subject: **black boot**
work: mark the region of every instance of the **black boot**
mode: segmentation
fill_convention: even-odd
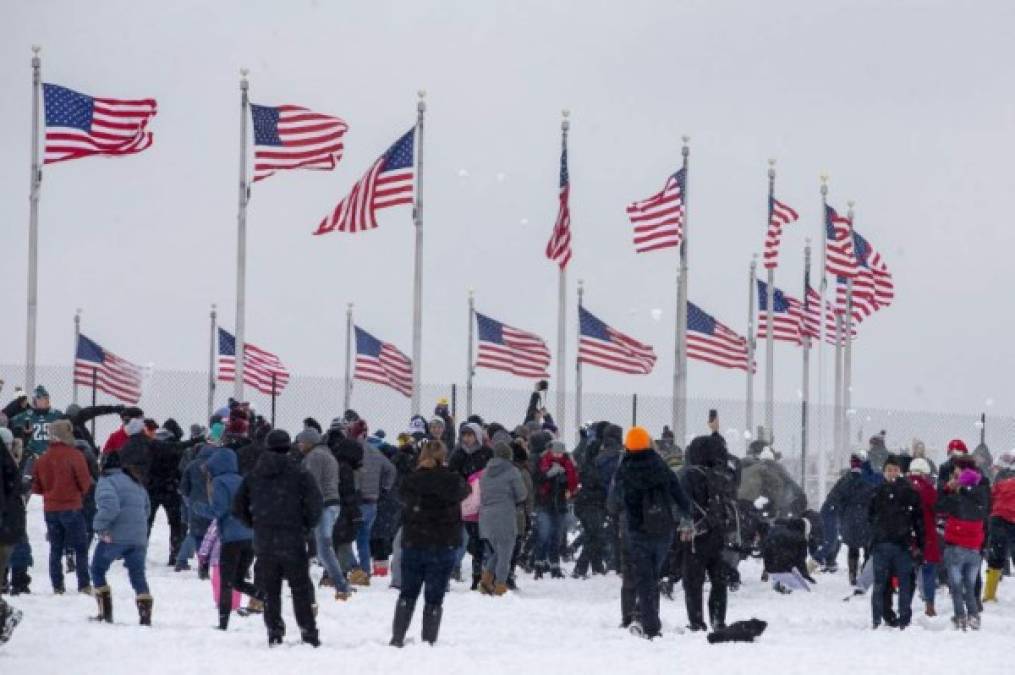
[[[411,622],[414,611],[415,601],[407,599],[399,598],[395,609],[390,646],[398,647],[400,648],[404,646],[404,639]]]
[[[219,622],[217,628],[223,631],[227,630],[231,613],[219,613]]]
[[[855,587],[856,586],[858,571],[858,564],[859,562],[857,558],[850,557],[848,560],[848,576],[850,587]]]
[[[421,633],[423,641],[432,645],[437,641],[442,615],[442,605],[428,605],[424,607],[422,622],[422,629]]]
[[[98,613],[94,620],[109,623],[113,623],[113,610],[111,594],[111,590],[109,586],[104,586],[95,589],[94,594],[98,608]]]
[[[147,594],[142,594],[137,596],[136,603],[139,616],[139,624],[145,626],[150,626],[152,617],[153,605],[153,599],[151,595]]]
[[[301,630],[301,639],[303,643],[308,644],[316,648],[320,647],[321,645],[317,629]]]

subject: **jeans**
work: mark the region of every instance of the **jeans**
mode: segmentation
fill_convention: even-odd
[[[885,608],[886,598],[890,602],[890,595],[884,591],[889,590],[892,577],[896,577],[899,583],[898,618],[900,626],[908,626],[912,616],[913,578],[913,559],[908,549],[902,545],[890,543],[881,543],[873,546],[874,584],[871,596],[872,602],[872,616],[874,625],[880,625],[890,607]]]
[[[149,594],[149,589],[145,574],[145,565],[147,549],[146,545],[108,543],[100,541],[94,550],[91,566],[91,574],[95,584],[99,588],[107,586],[106,574],[113,562],[122,558],[127,569],[130,582],[133,589],[137,595]]]
[[[377,515],[377,503],[363,503],[360,507],[361,513],[363,520],[356,535],[356,546],[358,557],[358,567],[368,574],[372,571],[371,558],[370,541],[372,529]]]
[[[638,533],[626,533],[625,540],[627,547],[626,554],[630,561],[630,568],[633,573],[641,622],[645,635],[655,636],[660,634],[661,626],[659,615],[659,581],[672,541],[672,534],[660,537],[651,537]]]
[[[339,591],[348,592],[349,588],[334,549],[332,535],[335,523],[339,517],[340,507],[336,505],[330,505],[324,508],[322,515],[317,525],[314,529],[314,538],[318,558],[327,571],[329,577]]]
[[[54,591],[64,591],[63,556],[65,548],[69,547],[74,550],[76,558],[76,572],[79,591],[91,585],[88,569],[88,545],[85,521],[80,510],[65,511],[45,512],[45,519],[50,547],[49,564],[49,572]]]
[[[976,582],[982,561],[979,551],[957,546],[946,546],[943,557],[943,561],[947,571],[950,594],[952,598],[955,616],[961,618],[979,615],[977,599]]]
[[[929,603],[934,603],[936,595],[937,577],[937,563],[924,563],[920,569],[920,590],[922,601]]]
[[[441,606],[451,574],[455,564],[456,548],[403,548],[401,564],[402,583],[400,591],[400,599],[408,600],[414,603],[425,586],[424,596],[426,605]]]
[[[552,511],[541,510],[536,512],[536,525],[538,536],[536,552],[536,562],[545,566],[548,562],[551,566],[559,567],[560,540],[566,514]]]

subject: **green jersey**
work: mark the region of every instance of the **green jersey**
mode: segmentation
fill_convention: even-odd
[[[65,417],[62,411],[51,408],[45,411],[30,409],[16,415],[10,422],[11,428],[30,429],[27,438],[26,449],[37,456],[43,454],[49,445],[49,424]]]

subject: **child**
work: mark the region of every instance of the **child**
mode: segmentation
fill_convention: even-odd
[[[220,556],[221,544],[216,520],[212,520],[210,525],[202,541],[198,554],[200,564],[211,569],[211,584],[213,595],[213,601],[217,607],[219,600],[221,583],[220,568]],[[239,610],[241,603],[241,593],[235,589],[232,593],[232,611]]]

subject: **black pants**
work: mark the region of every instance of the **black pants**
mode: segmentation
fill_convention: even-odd
[[[606,546],[606,532],[604,527],[605,515],[605,510],[598,507],[585,507],[578,515],[582,529],[583,545],[575,566],[574,574],[583,575],[591,569],[594,573],[605,574],[604,554]]]
[[[636,533],[627,533],[625,541],[625,554],[629,563],[629,568],[633,573],[641,624],[646,636],[655,636],[660,634],[661,626],[659,615],[659,581],[673,536],[652,537]],[[622,614],[624,610],[624,602],[622,597]]]
[[[164,509],[170,528],[170,561],[175,562],[181,544],[185,535],[186,530],[183,523],[181,507],[181,498],[177,495],[149,492],[151,508],[148,523],[148,536],[150,536],[153,524],[160,506]]]
[[[264,620],[270,637],[282,637],[285,632],[285,625],[281,615],[281,592],[283,580],[288,581],[292,594],[294,613],[298,624],[302,631],[317,631],[313,608],[315,599],[313,586],[309,574],[309,559],[305,550],[282,551],[262,552],[257,557],[255,568],[255,575],[260,589],[264,595],[265,607]]]
[[[472,558],[472,573],[474,578],[479,578],[482,572],[483,552],[484,550],[482,540],[479,535],[479,523],[467,522],[464,524],[468,539],[466,549]]]
[[[713,628],[725,624],[727,601],[727,579],[726,566],[722,559],[722,541],[712,541],[708,534],[696,539],[692,548],[685,552],[682,578],[687,615],[692,627],[705,626],[703,607],[703,586],[707,575],[710,585],[708,604],[709,614]]]
[[[640,621],[640,613],[638,605],[638,600],[635,571],[632,560],[623,545],[620,549],[620,568],[622,577],[621,598],[622,625],[626,627],[635,621]]]
[[[227,616],[231,613],[232,605],[232,593],[234,589],[252,597],[260,597],[260,592],[254,585],[247,581],[247,577],[254,559],[254,553],[251,540],[240,540],[242,541],[226,542],[221,544],[220,555],[220,589],[218,606],[220,616]]]

